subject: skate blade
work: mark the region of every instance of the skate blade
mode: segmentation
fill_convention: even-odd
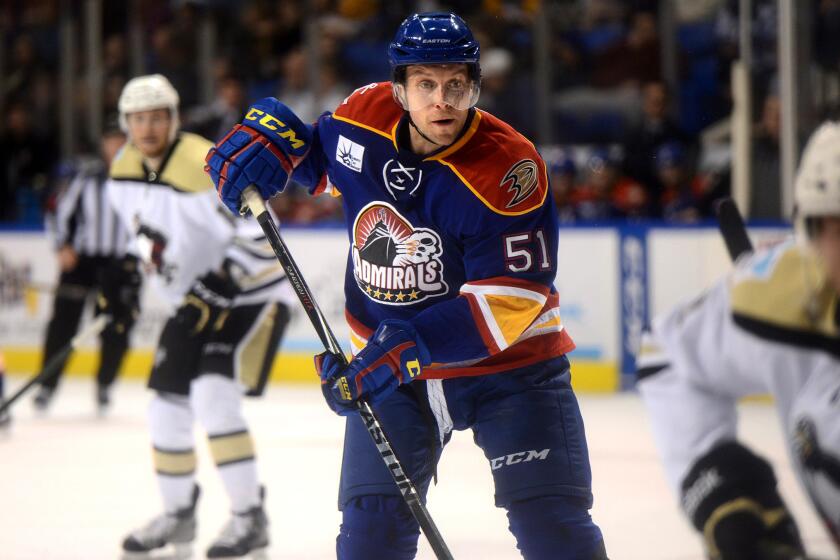
[[[192,543],[170,543],[164,547],[146,552],[132,552],[124,551],[120,559],[123,560],[189,560],[193,558],[193,550]]]
[[[263,547],[265,548],[258,549],[251,552],[250,555],[251,560],[269,560],[268,551],[267,553],[268,547]]]
[[[269,560],[268,551],[268,546],[266,546],[261,548],[252,550],[244,555],[238,556],[224,556],[215,558],[214,560]]]

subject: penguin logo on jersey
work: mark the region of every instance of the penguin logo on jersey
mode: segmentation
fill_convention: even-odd
[[[360,289],[372,300],[387,305],[407,305],[449,292],[443,277],[442,245],[439,235],[431,229],[414,227],[390,205],[382,202],[372,202],[363,208],[356,217],[352,232],[353,238],[352,255],[355,278]]]
[[[506,192],[514,194],[511,200],[507,203],[506,208],[511,208],[515,206],[528,198],[531,194],[537,190],[538,182],[538,172],[537,165],[532,159],[527,159],[519,161],[510,168],[500,183],[500,188],[506,188]]]

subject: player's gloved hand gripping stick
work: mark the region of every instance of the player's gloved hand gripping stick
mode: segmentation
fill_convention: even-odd
[[[341,361],[341,365],[346,367],[348,363],[335,337],[280,235],[277,227],[267,210],[262,197],[255,187],[249,186],[243,190],[243,199],[247,207],[257,219],[318,335],[327,351],[334,356],[330,359]],[[386,464],[405,501],[431,546],[437,558],[443,560],[451,560],[453,557],[413,484],[406,474],[370,405],[366,400],[359,399],[353,401],[352,406],[356,407],[382,458]]]

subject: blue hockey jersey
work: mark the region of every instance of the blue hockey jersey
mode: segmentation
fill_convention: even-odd
[[[294,179],[308,186],[313,194],[327,193],[342,197],[351,246],[345,274],[346,317],[351,328],[353,353],[361,349],[382,320],[394,317],[411,322],[430,350],[433,364],[422,373],[422,378],[444,378],[495,373],[544,361],[571,351],[575,346],[560,321],[558,295],[554,287],[558,231],[545,164],[533,145],[510,126],[482,110],[472,109],[460,137],[450,146],[422,157],[408,150],[408,116],[392,97],[391,83],[373,83],[355,91],[332,113],[323,114],[314,126],[312,149],[294,172]]]

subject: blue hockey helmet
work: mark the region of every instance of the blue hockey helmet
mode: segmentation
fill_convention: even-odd
[[[412,65],[443,64],[456,64],[463,63],[467,65],[469,78],[474,85],[468,95],[462,97],[463,103],[472,106],[477,101],[480,84],[480,47],[469,28],[462,18],[454,13],[440,12],[413,14],[401,23],[393,40],[388,47],[388,57],[392,72],[392,81],[396,84],[405,83],[405,67]],[[399,100],[405,108],[404,100]]]
[[[413,14],[404,20],[398,29],[394,39],[388,47],[388,57],[393,72],[398,68],[414,64],[432,64],[467,63],[478,77],[480,50],[479,44],[462,18],[454,13],[438,12],[431,13]]]

